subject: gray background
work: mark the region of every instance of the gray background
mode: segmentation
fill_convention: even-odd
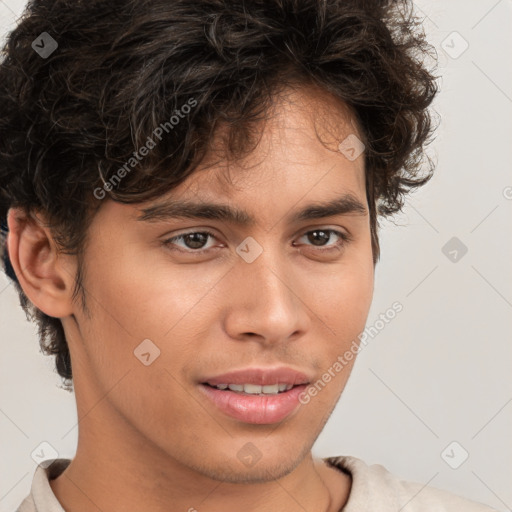
[[[509,54],[512,47],[512,0],[416,1],[417,12],[423,16],[425,32],[438,51],[441,92],[434,106],[442,121],[429,152],[438,161],[436,175],[428,185],[410,197],[403,214],[381,224],[382,259],[377,266],[374,301],[367,321],[369,327],[398,300],[404,308],[360,353],[346,390],[315,446],[314,456],[352,455],[382,465],[402,479],[419,481],[490,505],[501,511],[512,510],[512,441],[511,315],[512,301],[512,177],[511,173],[512,73]],[[44,440],[57,448],[59,457],[73,457],[77,440],[75,397],[59,388],[60,379],[53,370],[54,359],[40,354],[35,325],[27,322],[15,292],[5,275],[0,274],[1,375],[0,398],[1,465],[0,470],[0,512],[13,511],[28,493],[36,463],[30,456]],[[0,0],[0,34],[6,34],[26,3],[20,0]],[[456,246],[441,250],[452,237],[457,237]],[[462,54],[464,39],[469,46]],[[461,243],[468,249],[462,256]]]

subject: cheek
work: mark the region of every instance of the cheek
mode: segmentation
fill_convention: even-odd
[[[323,325],[326,336],[336,340],[335,346],[338,348],[356,337],[364,328],[372,301],[374,283],[373,264],[370,259],[361,260],[355,264],[340,265],[327,274],[313,276],[308,286],[309,292],[301,294],[306,303],[320,320]]]
[[[93,267],[87,276],[87,302],[92,318],[81,317],[86,329],[80,328],[85,339],[82,346],[86,355],[88,379],[97,381],[100,394],[109,393],[109,402],[142,431],[148,427],[143,424],[149,416],[155,418],[150,429],[163,428],[175,420],[176,412],[190,406],[187,394],[180,391],[181,370],[194,355],[194,347],[182,342],[190,337],[194,323],[188,315],[197,306],[205,285],[191,280],[192,273],[169,272],[170,265],[149,265],[132,252],[125,257],[120,255],[106,265]],[[151,363],[147,366],[139,358],[143,352],[149,352]],[[152,341],[142,345],[143,339]]]
[[[190,340],[194,340],[202,325],[208,325],[215,320],[214,308],[206,306],[211,303],[210,295],[226,270],[212,268],[207,272],[199,273],[194,265],[175,266],[164,256],[154,257],[148,252],[139,254],[133,249],[111,259],[105,258],[108,264],[93,266],[87,276],[88,304],[91,314],[91,319],[84,319],[87,331],[83,331],[85,338],[83,345],[91,368],[105,389],[110,389],[127,371],[131,372],[128,380],[140,382],[141,389],[156,389],[160,386],[168,390],[177,386],[171,375],[176,379],[180,380],[188,362],[195,359],[197,348]],[[137,356],[150,350],[150,358],[156,355],[154,361],[146,367]]]
[[[98,320],[94,320],[98,326],[104,325],[124,336],[128,334],[135,340],[149,338],[162,339],[184,316],[193,311],[207,291],[219,280],[215,273],[198,273],[193,265],[177,266],[168,260],[159,250],[143,251],[131,250],[128,245],[126,251],[91,273],[91,293],[97,300],[91,298]]]
[[[325,411],[332,412],[349,378],[358,353],[360,335],[364,330],[373,295],[373,262],[369,265],[362,263],[348,267],[346,271],[339,269],[328,278],[317,280],[313,293],[309,294],[307,303],[315,313],[318,328],[316,332],[320,333],[322,344],[316,347],[318,361],[321,361],[318,379],[303,395],[302,400],[312,417],[321,417]]]

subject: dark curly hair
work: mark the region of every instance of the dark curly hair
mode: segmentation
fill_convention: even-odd
[[[402,209],[405,194],[429,181],[435,167],[424,151],[434,131],[429,107],[437,92],[436,78],[424,61],[435,54],[409,1],[401,0],[31,0],[16,28],[8,36],[0,66],[0,215],[4,270],[14,282],[27,318],[37,321],[42,352],[56,355],[56,370],[72,390],[72,372],[70,354],[60,319],[46,315],[31,303],[19,285],[5,247],[7,209],[21,206],[27,214],[43,211],[60,250],[77,256],[78,267],[73,298],[80,297],[83,310],[87,311],[82,280],[84,268],[82,254],[90,221],[101,205],[97,190],[117,201],[131,204],[155,198],[178,186],[198,167],[220,125],[229,127],[225,140],[226,158],[239,158],[250,151],[256,123],[266,118],[274,96],[292,85],[313,85],[335,96],[352,111],[364,137],[366,189],[369,208],[374,266],[379,258],[378,215],[388,216]],[[169,120],[160,140],[133,172],[125,172],[119,181],[121,169],[164,121]],[[59,45],[52,53],[43,55],[32,45],[50,50],[51,37]],[[172,116],[180,116],[179,123],[172,123]]]

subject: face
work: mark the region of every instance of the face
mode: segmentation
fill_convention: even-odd
[[[313,204],[331,202],[349,194],[367,210],[363,155],[352,161],[336,148],[350,134],[357,133],[335,100],[313,90],[292,92],[278,104],[273,118],[265,124],[258,147],[242,160],[230,164],[199,168],[186,182],[159,199],[131,206],[106,200],[90,225],[89,242],[84,254],[85,266],[84,284],[89,315],[77,308],[64,322],[70,345],[79,415],[88,415],[87,421],[98,429],[131,436],[128,442],[148,447],[208,477],[232,482],[269,480],[289,473],[309,452],[345,387],[354,359],[332,375],[333,364],[351,347],[364,328],[373,292],[373,268],[369,215],[353,209],[328,216],[298,218],[298,213]],[[218,391],[203,383],[228,372],[251,369],[268,370],[288,368],[293,374],[252,373],[241,377],[247,382],[267,376],[280,382],[300,381],[297,371],[311,384],[300,388],[307,391],[331,368],[331,379],[305,403],[300,403],[296,387],[282,395],[248,397],[232,390]],[[173,201],[212,203],[244,211],[253,223],[242,223],[226,218],[172,218],[164,215],[138,220],[146,210]],[[101,407],[92,408],[104,396]],[[230,383],[241,381],[232,375]]]

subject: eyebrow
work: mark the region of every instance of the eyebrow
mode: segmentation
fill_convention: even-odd
[[[223,221],[245,226],[256,226],[256,220],[244,210],[224,204],[205,202],[196,202],[188,200],[171,200],[165,201],[140,210],[143,214],[137,217],[137,221],[152,222],[184,218],[193,219],[206,219]],[[348,193],[329,201],[312,203],[300,210],[292,212],[288,220],[293,222],[316,219],[338,215],[357,215],[364,216],[368,215],[368,210],[354,195]]]

